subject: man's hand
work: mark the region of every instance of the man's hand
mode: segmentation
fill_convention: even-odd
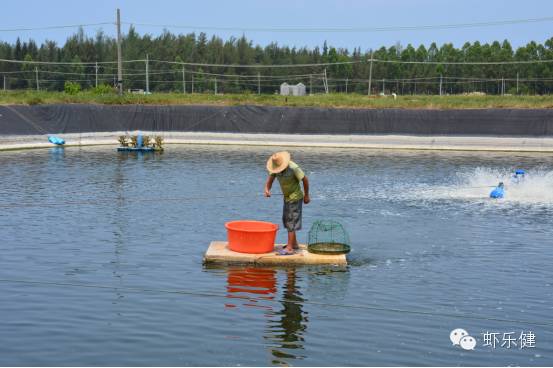
[[[307,176],[303,176],[305,177],[302,179],[304,190],[304,196],[303,200],[304,204],[308,204],[310,202],[309,189],[309,182]]]
[[[266,182],[264,190],[264,196],[267,197],[271,197],[271,193],[270,191],[272,187],[273,182],[275,177],[273,175],[269,175]]]

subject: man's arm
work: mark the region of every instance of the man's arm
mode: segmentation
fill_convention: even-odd
[[[275,176],[271,175],[269,175],[266,182],[264,192],[265,197],[270,197],[271,195],[271,190],[273,182],[275,178]]]
[[[309,182],[307,176],[304,176],[302,180],[303,184],[304,192],[304,203],[307,204],[310,202],[309,189]]]

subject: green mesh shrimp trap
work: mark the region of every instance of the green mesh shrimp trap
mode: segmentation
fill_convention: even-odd
[[[317,220],[312,225],[308,235],[308,251],[312,253],[321,254],[343,254],[348,253],[351,249],[349,236],[342,224],[339,223],[333,220]]]

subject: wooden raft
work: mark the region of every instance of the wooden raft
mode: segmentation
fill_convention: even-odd
[[[270,253],[256,254],[251,254],[235,252],[228,249],[226,241],[212,241],[204,256],[204,263],[209,264],[245,264],[268,265],[347,265],[346,255],[323,255],[308,253],[306,245],[300,244],[300,249],[293,255],[281,256],[276,253],[277,246],[282,248],[282,245],[275,245],[275,251]]]

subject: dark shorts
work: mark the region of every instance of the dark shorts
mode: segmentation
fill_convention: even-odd
[[[288,202],[284,201],[282,221],[285,228],[290,232],[297,231],[301,229],[302,223],[302,207],[303,199],[293,202]]]

